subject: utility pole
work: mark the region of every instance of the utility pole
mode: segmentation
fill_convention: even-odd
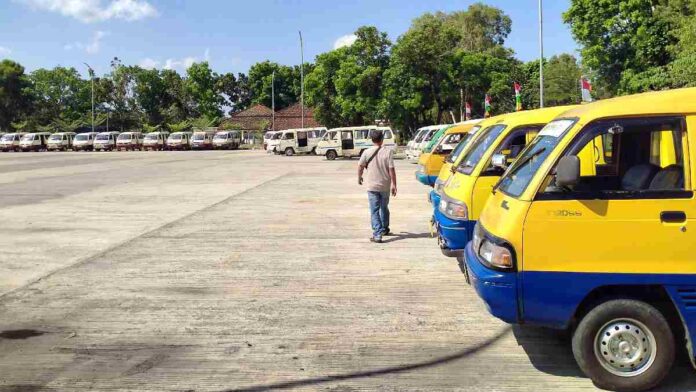
[[[95,75],[94,71],[91,66],[86,63],[83,63],[87,66],[91,80],[91,103],[92,111],[91,115],[92,125],[92,132],[96,131],[95,130],[95,111],[94,90],[94,75]]]
[[[272,73],[272,131],[275,131],[275,94],[274,90],[275,76],[275,69]]]
[[[538,4],[539,20],[539,37],[540,59],[539,69],[540,73],[540,91],[539,95],[540,101],[540,108],[544,108],[544,77],[543,73],[544,57],[543,31],[543,7],[542,0],[539,0]]]
[[[300,42],[301,56],[301,64],[300,68],[301,72],[301,127],[304,128],[304,79],[303,66],[304,62],[303,47],[303,40],[301,31],[299,31]]]

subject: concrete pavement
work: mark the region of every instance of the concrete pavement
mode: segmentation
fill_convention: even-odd
[[[392,229],[398,234],[382,245],[369,244],[369,220],[365,191],[355,183],[356,160],[329,162],[320,157],[278,157],[247,151],[215,152],[173,152],[0,154],[0,392],[19,390],[187,390],[206,391],[283,389],[344,391],[365,390],[510,390],[523,391],[594,390],[575,365],[567,337],[551,331],[508,326],[490,317],[472,289],[467,286],[453,259],[444,258],[428,235],[426,189],[413,178],[414,165],[398,161],[399,195],[392,202]],[[696,381],[685,360],[680,360],[664,389],[680,391],[696,390]]]

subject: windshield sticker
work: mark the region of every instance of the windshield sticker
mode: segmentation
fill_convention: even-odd
[[[557,120],[552,122],[548,124],[540,131],[539,136],[550,136],[558,138],[568,129],[573,125],[575,121],[570,119],[563,120]]]

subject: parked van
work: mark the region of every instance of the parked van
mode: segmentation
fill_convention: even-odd
[[[99,133],[95,132],[88,132],[86,133],[81,133],[74,136],[72,144],[72,149],[75,151],[89,151],[93,150],[95,136]]]
[[[3,135],[0,139],[0,149],[4,152],[14,151],[16,152],[21,150],[19,144],[21,139],[26,133],[19,133],[10,133]]]
[[[426,148],[419,158],[419,163],[416,172],[416,176],[417,180],[425,185],[433,186],[437,178],[446,158],[456,147],[461,142],[465,141],[470,135],[475,125],[482,120],[470,120],[441,129],[443,134],[434,146]]]
[[[113,151],[116,147],[116,140],[120,132],[114,131],[108,132],[102,132],[97,134],[94,139],[93,146],[94,151]]]
[[[156,150],[164,150],[166,147],[166,142],[170,132],[164,131],[157,131],[145,134],[143,141],[143,149],[155,151]]]
[[[541,129],[558,115],[570,109],[568,105],[506,114],[482,131],[463,156],[453,175],[443,189],[435,218],[435,228],[438,234],[438,242],[444,255],[452,257],[459,256],[470,239],[475,224],[494,184],[498,181],[508,165],[513,162],[525,146],[533,140]]]
[[[215,130],[208,130],[204,131],[196,131],[192,134],[191,141],[191,149],[213,149],[213,139],[217,131]]]
[[[298,153],[315,154],[317,145],[321,139],[322,132],[326,132],[326,128],[320,128],[289,129],[287,130],[281,131],[281,135],[277,146],[275,146],[275,152],[279,154],[282,153],[288,156]]]
[[[325,155],[328,160],[333,160],[340,156],[349,158],[361,155],[366,149],[374,146],[370,136],[371,131],[376,130],[382,131],[384,135],[384,146],[390,148],[396,148],[394,133],[389,127],[365,126],[355,127],[336,128],[328,130],[323,138],[318,144],[316,150],[316,155]]]
[[[47,150],[66,151],[73,148],[73,139],[75,135],[75,132],[57,132],[59,133],[54,133],[49,136],[47,144]]]
[[[412,139],[407,143],[405,151],[408,159],[409,150],[411,150],[414,144],[420,141],[422,138],[423,133],[427,131],[425,128],[419,128],[416,132]]]
[[[40,132],[38,133],[28,133],[22,136],[19,143],[19,146],[22,151],[43,151],[47,150],[47,141],[51,134],[47,132]]]
[[[213,140],[213,148],[218,149],[238,149],[241,144],[241,133],[238,131],[232,131],[226,130],[224,131],[219,131],[214,135]]]
[[[412,163],[417,163],[420,155],[420,151],[431,139],[434,134],[439,130],[445,126],[443,125],[433,125],[420,128],[414,140],[410,147],[405,152],[407,160]]]
[[[274,154],[278,153],[278,147],[280,143],[280,140],[282,136],[282,131],[275,131],[271,132],[267,132],[270,133],[268,139],[264,139],[264,143],[266,146],[266,151],[270,153],[274,153]]]
[[[482,213],[473,238],[460,261],[460,266],[493,315],[507,322],[538,325],[572,331],[572,350],[579,367],[599,388],[636,391],[654,388],[669,372],[675,357],[675,343],[685,342],[692,363],[696,363],[693,343],[696,339],[696,230],[688,225],[696,224],[695,180],[696,147],[696,87],[621,97],[588,104],[566,112],[545,128],[500,180]]]
[[[190,140],[192,133],[190,132],[173,132],[168,138],[166,142],[167,148],[171,150],[190,150]]]
[[[270,147],[270,142],[276,134],[281,133],[278,131],[268,131],[264,133],[263,140],[263,147],[265,151],[271,152],[272,150]]]
[[[127,132],[124,132],[118,135],[116,142],[116,148],[118,151],[122,150],[126,151],[130,150],[133,151],[137,150],[141,150],[143,145],[143,136],[142,132],[136,131],[131,131]]]

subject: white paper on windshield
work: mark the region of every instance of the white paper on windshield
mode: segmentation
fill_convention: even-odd
[[[574,124],[574,120],[566,119],[564,120],[557,120],[547,124],[544,128],[540,131],[539,136],[550,136],[558,138],[569,128]]]

